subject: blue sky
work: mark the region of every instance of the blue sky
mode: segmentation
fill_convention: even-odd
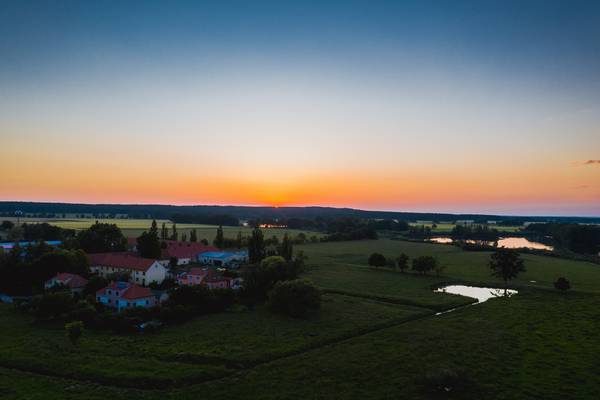
[[[29,200],[164,202],[172,203],[319,204],[368,208],[546,214],[600,215],[600,168],[585,161],[600,159],[600,3],[591,1],[335,2],[125,2],[4,1],[0,10],[0,133],[5,144],[0,169],[5,186],[0,197]],[[128,184],[130,177],[139,176],[150,159],[159,171],[132,189]],[[342,177],[349,184],[332,194],[325,189]],[[253,198],[237,188],[256,187],[260,195]]]

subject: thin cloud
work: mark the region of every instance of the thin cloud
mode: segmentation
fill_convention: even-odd
[[[600,165],[600,159],[594,159],[596,160],[591,159],[584,162],[583,165]]]

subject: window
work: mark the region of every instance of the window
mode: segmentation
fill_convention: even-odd
[[[111,295],[112,294],[111,290],[108,290],[108,295]]]
[[[149,300],[146,300],[146,305],[149,305]]]

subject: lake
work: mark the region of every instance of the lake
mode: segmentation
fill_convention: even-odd
[[[509,297],[518,293],[518,290],[483,287],[478,287],[462,285],[450,285],[433,290],[435,292],[455,294],[477,299],[479,304],[492,298],[505,296]]]
[[[500,238],[497,242],[499,247],[510,248],[515,249],[524,248],[540,250],[552,251],[554,247],[543,244],[543,243],[531,241],[526,238],[520,237],[506,237]],[[428,240],[435,243],[450,244],[454,242],[452,238],[446,237],[435,237]],[[494,246],[494,242],[490,241],[486,241],[466,240],[467,243],[473,243],[471,244],[482,243],[490,246]]]

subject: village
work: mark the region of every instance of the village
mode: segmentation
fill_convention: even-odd
[[[111,280],[110,284],[96,292],[96,301],[107,307],[112,307],[118,311],[134,307],[151,308],[159,305],[168,299],[168,290],[151,289],[151,286],[158,287],[170,280],[174,285],[185,286],[203,285],[209,289],[231,289],[236,290],[241,287],[242,278],[224,275],[223,272],[237,269],[248,260],[246,251],[233,252],[221,251],[215,247],[198,243],[170,240],[164,241],[160,259],[142,258],[137,252],[137,238],[127,238],[128,247],[126,252],[89,253],[91,274]],[[61,272],[44,283],[47,290],[59,287],[68,288],[74,296],[80,295],[88,283],[88,279],[73,273]]]

